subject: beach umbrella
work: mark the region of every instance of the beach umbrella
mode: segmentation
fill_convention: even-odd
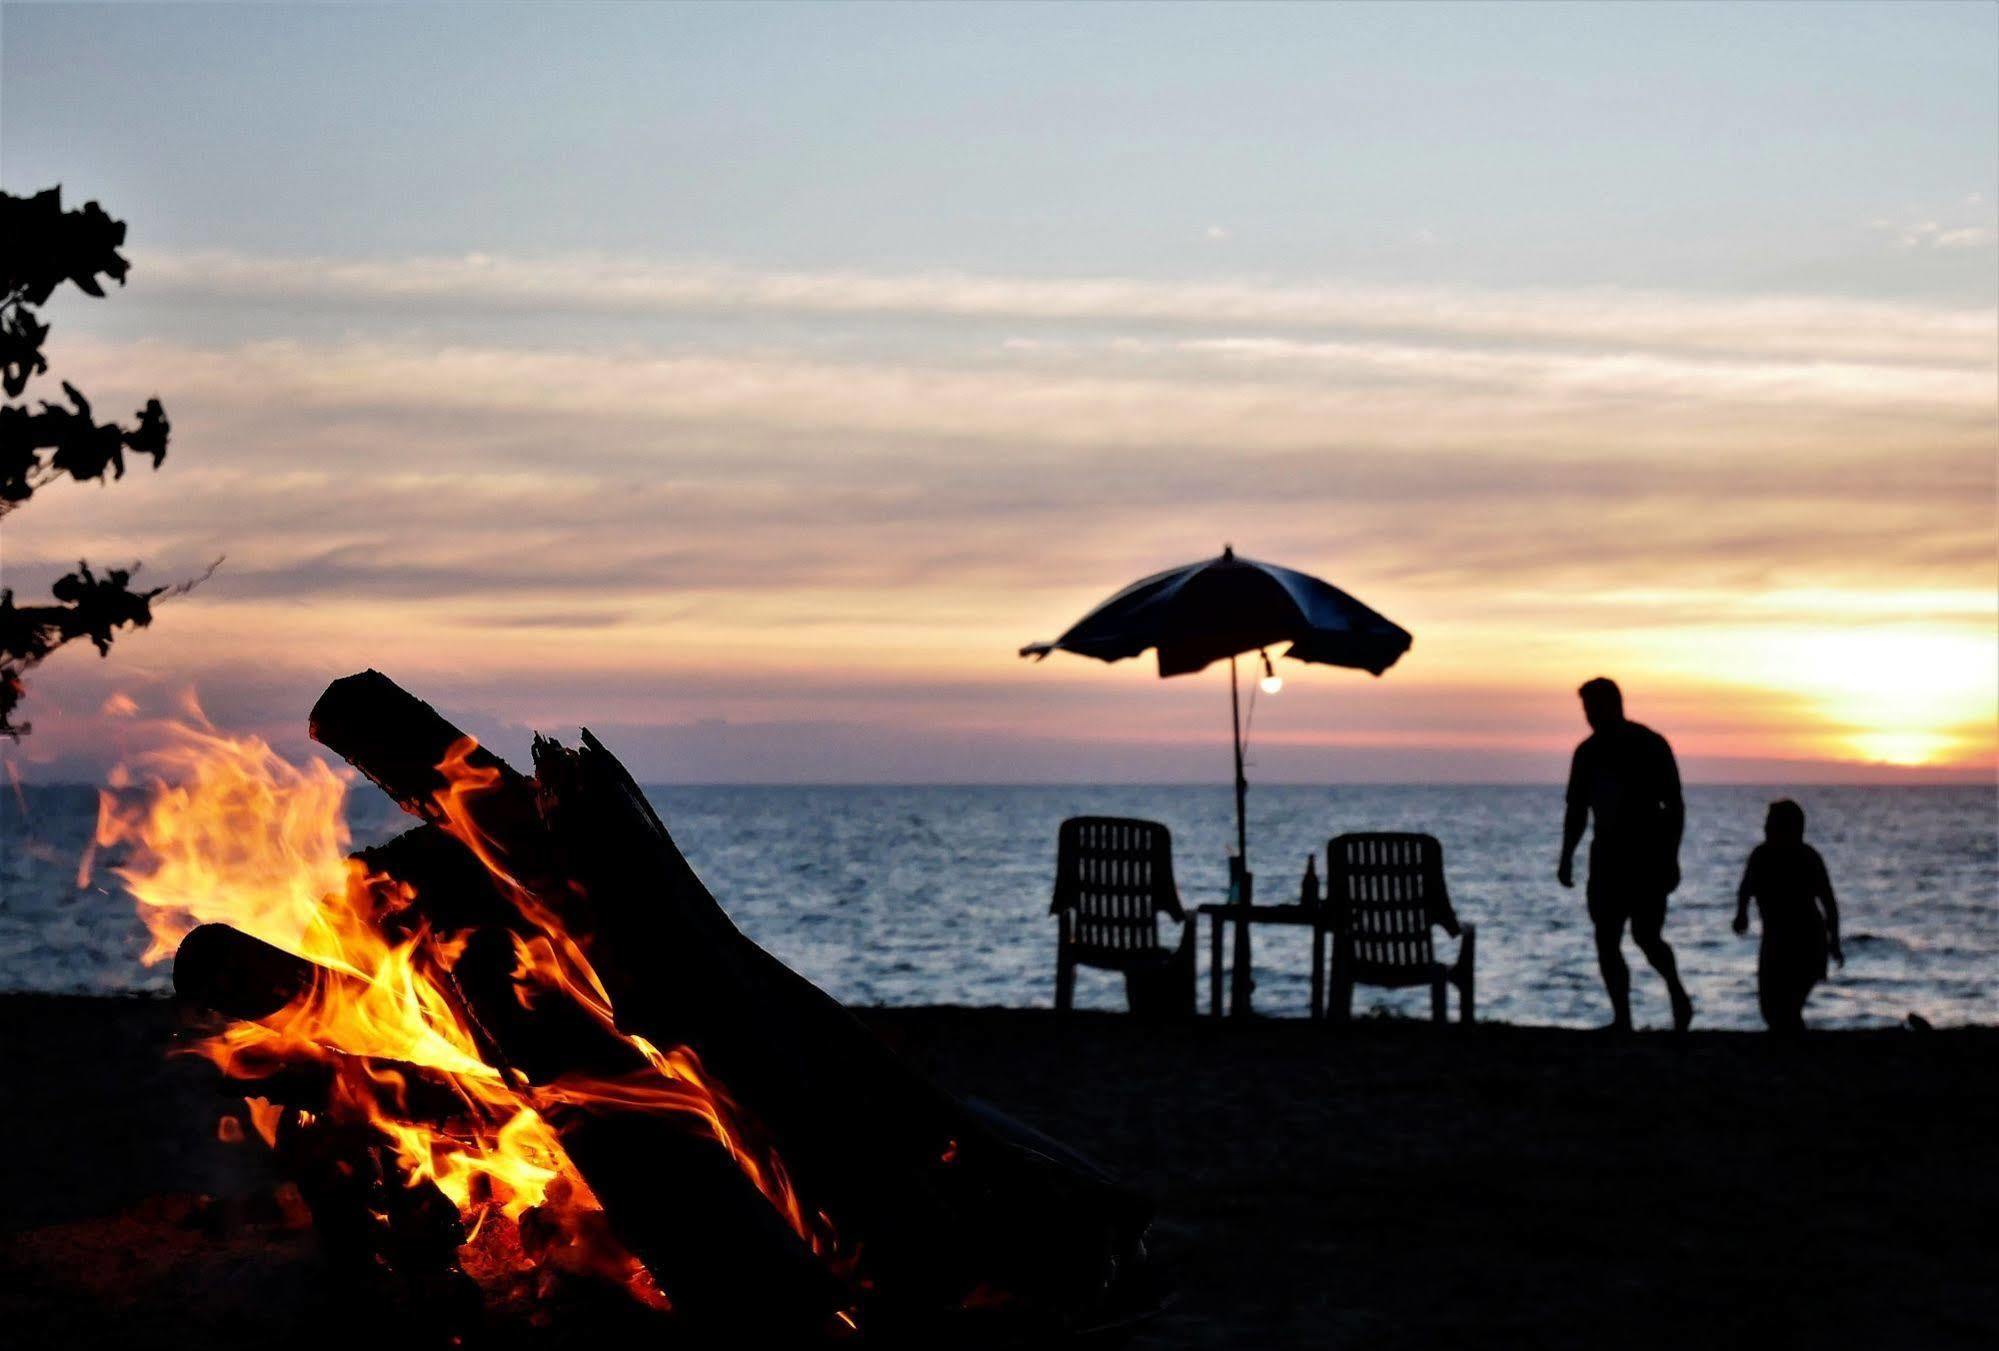
[[[1307,573],[1235,555],[1229,546],[1218,557],[1170,569],[1134,582],[1095,608],[1054,641],[1030,643],[1019,654],[1040,660],[1058,649],[1114,663],[1154,648],[1161,678],[1197,672],[1224,658],[1229,660],[1237,835],[1236,868],[1240,871],[1242,904],[1249,902],[1246,829],[1246,778],[1237,657],[1248,652],[1261,653],[1267,688],[1277,683],[1266,649],[1283,642],[1290,645],[1282,655],[1299,661],[1360,669],[1379,676],[1411,647],[1411,634],[1341,590]],[[1236,917],[1236,1009],[1248,1006],[1248,916],[1239,910]]]

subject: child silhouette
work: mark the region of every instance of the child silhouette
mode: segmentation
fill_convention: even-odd
[[[1804,842],[1805,815],[1799,804],[1787,799],[1771,804],[1766,818],[1765,841],[1751,852],[1738,892],[1738,909],[1732,925],[1738,935],[1747,933],[1749,900],[1755,897],[1763,927],[1758,968],[1758,1000],[1766,1023],[1772,1032],[1795,1033],[1803,1031],[1802,1008],[1813,986],[1826,976],[1827,955],[1843,967],[1837,904],[1824,862],[1816,850]]]

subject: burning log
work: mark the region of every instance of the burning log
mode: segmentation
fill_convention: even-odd
[[[408,941],[424,931],[455,939],[456,951],[447,962],[430,947],[419,950],[431,978],[450,995],[490,1061],[538,1083],[584,1069],[610,1076],[645,1068],[643,1058],[588,1013],[567,1000],[523,1004],[514,986],[521,942],[539,932],[503,894],[490,870],[469,850],[438,825],[428,823],[353,856],[367,874],[387,876],[409,894],[404,908],[384,918],[383,929],[395,941]]]
[[[358,1079],[362,1097],[392,1096],[401,1118],[442,1127],[473,1114],[476,1108],[451,1077],[416,1065],[327,1052],[319,1060],[264,1063],[233,1059],[230,1069],[250,1082],[267,1102],[281,1102],[270,1141],[280,1174],[296,1185],[313,1214],[321,1242],[332,1264],[360,1297],[416,1312],[424,1330],[442,1342],[460,1336],[478,1320],[479,1293],[457,1262],[457,1253],[466,1236],[455,1207],[432,1182],[408,1175],[380,1135],[362,1120],[339,1118],[339,1107]],[[221,923],[209,923],[188,932],[175,953],[174,982],[178,999],[249,1023],[274,1021],[315,990],[353,999],[365,983],[360,978],[311,962]]]
[[[695,1046],[716,1075],[769,1130],[799,1186],[866,1249],[870,1279],[901,1309],[955,1309],[979,1288],[1045,1309],[1077,1310],[1101,1295],[1135,1253],[1149,1214],[1140,1198],[1013,1139],[913,1072],[844,1008],[743,936],[707,891],[622,765],[586,731],[573,752],[543,740],[536,745],[537,780],[558,849],[589,897],[593,953],[622,1021],[634,1031]]]
[[[524,1005],[513,987],[515,927],[488,926],[470,934],[450,974],[489,1057],[523,1079],[523,1096],[544,1115],[625,1242],[667,1290],[677,1309],[693,1323],[793,1338],[821,1333],[851,1300],[719,1142],[703,1133],[697,1116],[682,1110],[665,1119],[645,1111],[651,1100],[642,1091],[631,1101],[618,1100],[618,1085],[645,1084],[655,1073],[643,1055],[570,1000],[544,999]],[[442,897],[472,855],[433,826],[424,826],[362,856],[369,866],[385,865],[415,890],[411,911],[428,923],[428,897]],[[476,863],[479,884],[491,891],[491,880]],[[451,854],[434,853],[439,840],[451,844]]]
[[[255,1022],[277,1012],[310,990],[316,979],[335,981],[350,979],[221,923],[200,924],[185,936],[176,952],[173,976],[176,994],[185,1001],[240,1019]]]
[[[314,1227],[333,1268],[359,1297],[393,1310],[398,1320],[416,1320],[404,1329],[415,1342],[458,1343],[481,1319],[480,1293],[459,1264],[458,1252],[467,1237],[456,1208],[432,1182],[410,1177],[378,1136],[358,1123],[335,1121],[290,1108],[282,1114],[274,1147],[280,1172],[298,1188],[314,1218]]]
[[[1022,1132],[1005,1130],[917,1076],[839,1005],[742,936],[704,887],[623,767],[586,731],[577,750],[537,740],[535,781],[524,779],[378,672],[335,681],[312,711],[311,733],[482,864],[520,916],[493,927],[511,936],[555,927],[581,946],[620,1035],[654,1047],[688,1047],[767,1136],[809,1208],[829,1216],[884,1322],[914,1324],[993,1299],[1061,1320],[1088,1311],[1141,1255],[1145,1202]],[[567,1149],[620,1233],[679,1302],[690,1297],[725,1318],[754,1306],[799,1321],[825,1297],[795,1270],[802,1243],[755,1242],[738,1192],[718,1181],[696,1201],[678,1185],[715,1157],[660,1159],[658,1122],[584,1114],[559,1126]],[[472,1013],[508,1057],[531,1047],[543,1065],[577,1057],[584,1040],[527,1017],[476,981],[459,980]],[[746,1274],[715,1269],[712,1225],[739,1229]],[[432,839],[420,873],[464,866]],[[778,1212],[758,1193],[753,1204],[766,1219]]]
[[[618,1102],[598,1103],[602,1089],[570,1087],[559,1077],[549,1085],[545,1112],[564,1148],[600,1195],[617,1198],[614,1221],[651,1272],[669,1273],[689,1321],[796,1337],[820,1333],[847,1300],[842,1286],[817,1261],[724,1149],[684,1115],[665,1124]],[[339,1097],[342,1072],[359,1074],[395,1102],[399,1118],[446,1128],[478,1111],[448,1075],[409,1065],[322,1052],[325,1059],[252,1075],[260,1095],[287,1103],[275,1147],[281,1172],[300,1186],[335,1262],[352,1270],[384,1272],[395,1278],[386,1285],[427,1306],[447,1295],[451,1329],[463,1326],[463,1276],[452,1255],[465,1236],[454,1209],[431,1183],[405,1175],[379,1135],[357,1122],[324,1117]],[[222,924],[208,924],[191,931],[176,955],[174,978],[178,998],[250,1022],[273,1019],[319,985],[352,999],[366,982],[316,964]],[[651,1067],[627,1046],[622,1058],[606,1048],[607,1034],[571,1018],[562,1025],[578,1042],[573,1057],[591,1064],[583,1083],[595,1085],[608,1070],[646,1076]]]
[[[173,975],[176,996],[184,1003],[248,1022],[268,1021],[319,984],[342,988],[351,999],[361,984],[358,978],[300,958],[224,924],[210,923],[191,930],[176,952]],[[473,1107],[452,1076],[408,1062],[325,1051],[319,1061],[287,1061],[273,1066],[235,1064],[240,1076],[255,1082],[258,1097],[324,1113],[337,1097],[336,1083],[344,1073],[361,1075],[391,1095],[410,1120],[439,1125],[467,1115]]]
[[[504,878],[528,875],[554,891],[530,785],[503,763],[476,748],[457,761],[458,773],[489,780],[492,790],[455,798],[478,832],[500,831],[486,860],[433,823],[358,856],[365,869],[383,871],[411,890],[408,908],[392,920],[401,933],[475,923],[449,967],[449,981],[491,1060],[521,1078],[621,1238],[665,1289],[677,1309],[692,1322],[791,1340],[826,1333],[853,1299],[743,1169],[730,1149],[688,1109],[659,1111],[657,1094],[619,1102],[620,1086],[657,1078],[647,1056],[574,998],[523,998],[514,980],[525,942],[549,939],[544,927],[504,893]],[[345,754],[383,756],[356,764],[410,811],[436,823],[460,783],[437,772],[447,755],[411,756],[409,748],[443,737],[445,751],[466,745],[455,729],[377,674],[337,682],[312,713],[313,735]],[[383,697],[394,697],[414,718],[400,724],[370,716]]]

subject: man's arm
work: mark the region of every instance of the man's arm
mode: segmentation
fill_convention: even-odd
[[[1814,860],[1816,865],[1819,897],[1826,920],[1829,954],[1837,964],[1844,967],[1844,956],[1840,940],[1839,913],[1832,885],[1822,859],[1814,852]]]
[[[1749,903],[1755,888],[1756,856],[1754,852],[1746,864],[1742,878],[1738,888],[1737,909],[1732,926],[1735,933],[1739,935],[1747,934],[1749,922]]]
[[[1587,827],[1588,821],[1588,807],[1586,803],[1572,801],[1568,804],[1565,816],[1562,848],[1557,875],[1559,883],[1565,887],[1573,887],[1573,858]]]
[[[1573,857],[1588,825],[1588,803],[1583,788],[1583,750],[1579,745],[1573,757],[1567,792],[1562,848],[1557,873],[1557,881],[1564,887],[1573,887]]]
[[[1661,768],[1661,800],[1665,815],[1666,832],[1670,840],[1668,892],[1676,890],[1680,882],[1679,853],[1684,833],[1685,810],[1682,786],[1677,764],[1669,742],[1660,736],[1659,743],[1663,762]]]

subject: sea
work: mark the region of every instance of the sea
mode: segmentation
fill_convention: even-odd
[[[1069,815],[1106,814],[1152,818],[1171,827],[1177,880],[1187,905],[1223,899],[1234,820],[1227,786],[665,786],[647,790],[660,815],[710,888],[747,935],[834,996],[855,1005],[1051,1005],[1056,924],[1049,912],[1058,824]],[[1999,1024],[1999,786],[1792,789],[1808,813],[1808,838],[1825,856],[1839,899],[1848,962],[1813,993],[1806,1016],[1814,1027],[1855,1028],[1900,1024],[1913,1014],[1933,1025]],[[1532,786],[1252,786],[1249,851],[1260,903],[1295,900],[1306,859],[1345,830],[1418,830],[1440,838],[1452,900],[1462,920],[1476,924],[1479,1016],[1523,1024],[1591,1027],[1608,1019],[1581,887],[1565,891],[1554,879],[1563,807],[1559,788]],[[77,864],[91,837],[96,797],[88,786],[26,786],[0,803],[0,992],[165,993],[169,969],[140,964],[146,938],[129,899],[101,866],[79,887]],[[1755,996],[1756,939],[1731,933],[1735,888],[1776,788],[1691,786],[1681,888],[1672,899],[1666,930],[1698,1008],[1697,1027],[1758,1028]],[[1303,1017],[1308,1009],[1310,938],[1304,929],[1260,928],[1254,934],[1255,1007],[1266,1016]],[[365,784],[348,803],[356,846],[382,840],[409,822]],[[1360,989],[1357,1016],[1427,1017],[1428,992]],[[1640,1025],[1670,1022],[1662,985],[1627,943]],[[1079,1005],[1115,1010],[1125,1001],[1121,977],[1085,969],[1078,978]],[[1206,994],[1206,928],[1199,937],[1201,1006]]]

